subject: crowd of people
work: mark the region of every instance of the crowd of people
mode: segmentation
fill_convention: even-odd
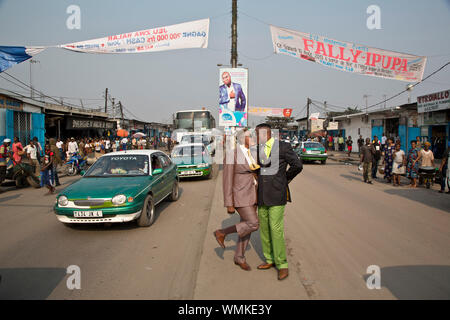
[[[55,191],[55,187],[60,185],[58,173],[58,167],[75,156],[83,158],[90,156],[97,158],[106,153],[125,150],[151,149],[166,148],[170,152],[174,143],[170,137],[166,136],[149,138],[145,136],[137,137],[132,136],[130,137],[114,137],[80,138],[76,139],[73,137],[64,141],[62,139],[46,138],[44,148],[35,136],[25,147],[17,137],[12,140],[6,138],[0,146],[0,183],[6,178],[7,170],[20,163],[25,160],[34,167],[34,175],[40,179],[40,185],[48,189],[48,194],[53,194]]]

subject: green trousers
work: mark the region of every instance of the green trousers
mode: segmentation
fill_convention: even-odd
[[[284,223],[283,219],[285,205],[279,206],[259,206],[258,209],[260,236],[262,244],[263,253],[267,263],[274,263],[278,269],[284,268],[288,268],[284,235]]]

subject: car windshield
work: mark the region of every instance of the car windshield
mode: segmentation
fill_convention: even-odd
[[[123,154],[125,155],[104,156],[98,159],[86,173],[83,177],[102,177],[125,176],[141,176],[149,174],[149,163],[147,155],[131,155]]]
[[[186,135],[182,137],[181,142],[182,144],[187,143],[198,143],[209,144],[209,138],[205,135]]]
[[[305,143],[304,146],[304,148],[323,148],[323,145],[319,143]]]
[[[201,156],[205,154],[205,147],[202,145],[198,145],[194,146],[180,146],[175,148],[172,153],[172,157],[178,157],[189,156],[194,157]]]

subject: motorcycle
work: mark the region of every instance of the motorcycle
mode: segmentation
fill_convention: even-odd
[[[78,153],[74,153],[70,158],[65,164],[66,170],[67,175],[72,176],[74,176],[78,174],[83,170],[85,170],[88,165],[87,162],[87,157],[81,157]]]
[[[7,167],[6,173],[5,180],[11,180],[15,181],[16,188],[21,188],[26,187],[29,185],[35,188],[40,188],[40,181],[38,177],[34,174],[35,170],[34,166],[29,163],[25,162],[17,163],[13,163],[11,160]]]

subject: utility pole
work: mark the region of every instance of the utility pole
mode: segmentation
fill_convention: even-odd
[[[310,128],[310,122],[309,118],[310,108],[311,99],[309,98],[307,98],[307,134],[309,134]]]
[[[365,98],[366,110],[366,115],[368,112],[368,99],[369,95],[365,94],[364,93],[363,98]]]
[[[105,93],[105,111],[103,112],[107,113],[107,106],[108,92],[108,88],[106,88]]]
[[[29,60],[30,64],[30,96],[32,100],[34,97],[34,91],[32,83],[32,63],[41,63],[37,60],[31,59]]]
[[[119,104],[121,113],[122,123],[124,120],[123,107],[121,103],[121,101],[119,101]]]
[[[112,98],[112,108],[113,118],[115,118],[115,98]]]
[[[384,109],[386,109],[386,101],[387,95],[385,94],[383,95],[384,101]]]
[[[232,68],[236,68],[237,66],[237,60],[238,56],[237,51],[237,0],[232,0],[232,23],[231,27],[232,37],[231,58],[231,62]]]

